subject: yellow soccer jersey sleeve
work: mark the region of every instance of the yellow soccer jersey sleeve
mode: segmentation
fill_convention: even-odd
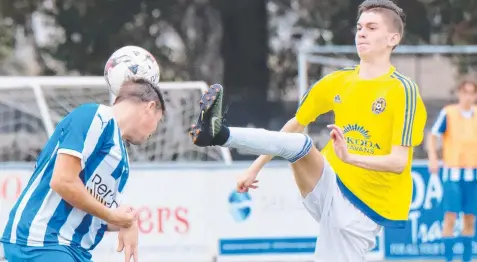
[[[315,120],[319,116],[333,110],[333,101],[336,88],[343,80],[346,75],[354,71],[354,66],[349,68],[345,68],[331,73],[325,76],[320,80],[311,86],[306,94],[302,98],[295,117],[301,125],[306,126]]]
[[[393,113],[394,117],[392,135],[392,145],[397,146],[413,147],[421,144],[425,133],[423,132],[427,118],[426,110],[418,90],[418,86],[412,81],[401,76],[400,81],[403,88],[397,88],[393,90],[393,94],[390,96],[393,100]]]

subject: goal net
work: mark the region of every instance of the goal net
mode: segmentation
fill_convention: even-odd
[[[34,161],[59,121],[76,107],[82,104],[93,102],[103,104],[110,104],[111,98],[103,77],[0,77],[0,162],[5,161],[17,162]],[[128,149],[131,161],[141,162],[152,161],[223,161],[230,164],[231,158],[228,149],[219,147],[201,148],[193,145],[188,135],[190,125],[195,122],[198,116],[197,103],[208,85],[203,82],[161,82],[160,87],[164,94],[167,109],[167,113],[159,125],[157,130],[145,144],[139,146],[129,145]]]
[[[418,84],[421,96],[425,102],[428,115],[428,119],[426,127],[426,134],[435,120],[441,108],[446,104],[454,101],[453,91],[460,81],[465,77],[477,80],[477,46],[456,46],[421,45],[417,46],[400,46],[395,50],[391,59],[394,66],[403,74],[409,77]],[[315,46],[301,49],[298,55],[298,78],[299,88],[296,95],[300,97],[308,91],[309,86],[330,72],[343,68],[357,65],[359,61],[355,46]],[[318,148],[324,146],[329,139],[329,131],[325,125],[333,120],[333,115],[329,114],[321,118],[307,130],[317,143]],[[422,143],[420,147],[415,150],[415,158],[426,158],[425,143]]]

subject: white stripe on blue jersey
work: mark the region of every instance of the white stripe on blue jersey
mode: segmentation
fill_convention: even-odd
[[[60,122],[38,158],[37,164],[30,180],[12,210],[1,240],[3,242],[32,246],[70,245],[92,250],[101,240],[107,228],[107,224],[103,221],[73,207],[65,201],[49,187],[55,163],[58,154],[67,154],[75,156],[81,159],[82,170],[79,176],[87,189],[95,198],[109,208],[114,208],[118,206],[119,196],[122,192],[129,176],[129,162],[126,149],[122,140],[119,128],[113,116],[112,108],[102,105],[89,104],[78,107]]]
[[[438,117],[431,130],[433,135],[438,136],[440,136],[445,133],[446,129],[446,114],[445,109],[442,109],[439,114]]]
[[[463,181],[470,182],[477,181],[477,168],[467,168],[449,167],[444,165],[442,169],[442,179],[444,182],[449,181],[456,182]]]

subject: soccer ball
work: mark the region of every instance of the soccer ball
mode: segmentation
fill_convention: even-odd
[[[104,69],[104,77],[110,90],[113,95],[117,95],[121,86],[125,81],[133,79],[144,79],[149,81],[153,84],[158,85],[160,76],[160,69],[154,57],[146,50],[137,46],[124,46],[113,53],[108,60]]]

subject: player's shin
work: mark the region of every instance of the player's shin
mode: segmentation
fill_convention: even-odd
[[[235,148],[250,154],[279,156],[293,163],[297,161],[309,153],[313,145],[311,138],[307,135],[300,133],[292,133],[269,131],[264,129],[250,128],[245,128],[229,127],[229,135],[227,141],[221,146]]]

